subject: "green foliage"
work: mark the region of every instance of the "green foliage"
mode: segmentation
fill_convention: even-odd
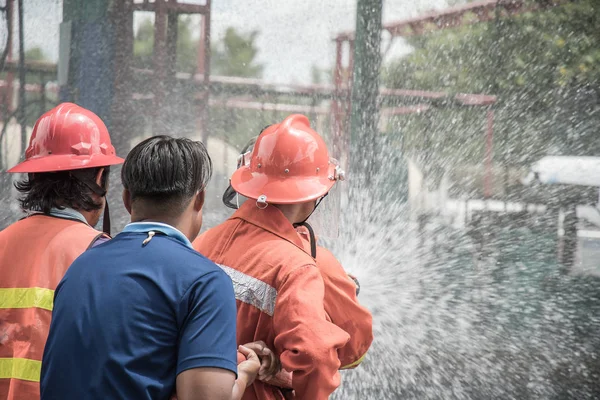
[[[217,75],[260,78],[264,67],[256,62],[258,51],[255,42],[258,35],[257,30],[246,34],[238,33],[235,29],[230,27],[226,31],[222,39],[211,45],[211,73]],[[180,17],[178,23],[176,70],[180,72],[195,72],[197,64],[198,38],[193,36],[193,20],[189,17]],[[135,34],[134,47],[134,67],[151,69],[153,65],[154,23],[151,19],[144,19],[140,24]]]
[[[154,24],[152,20],[148,19],[144,19],[140,24],[135,34],[133,46],[134,54],[133,63],[135,67],[152,69],[152,60],[154,36]]]
[[[192,30],[192,19],[188,16],[179,17],[178,24],[177,49],[176,70],[180,72],[195,72],[197,64],[197,60],[198,40],[193,37]],[[153,65],[154,31],[154,22],[149,19],[144,19],[140,24],[135,34],[134,47],[134,67],[141,68],[152,69]]]
[[[387,86],[399,88],[471,93],[484,93],[498,96],[498,102],[495,106],[495,159],[506,165],[524,165],[549,152],[576,155],[600,155],[600,143],[597,139],[597,127],[600,120],[600,9],[594,0],[582,0],[545,10],[510,18],[499,16],[496,20],[433,33],[407,39],[416,51],[404,58],[393,62],[384,69],[383,80]],[[412,116],[397,117],[390,124],[390,132],[402,132],[406,137],[404,143],[406,152],[431,160],[430,169],[440,169],[446,164],[482,164],[484,156],[485,110],[476,108],[452,107]]]
[[[195,72],[197,66],[198,44],[198,40],[193,38],[192,31],[192,22],[190,17],[180,17],[178,24],[177,58],[176,60],[177,70],[184,72]]]
[[[311,65],[311,83],[315,84],[319,84],[332,83],[334,78],[334,68],[326,68],[322,69],[315,65]],[[347,71],[343,71],[343,79],[349,79],[348,74],[347,76]]]
[[[231,27],[226,30],[224,37],[217,43],[212,46],[211,53],[211,72],[216,75],[259,78],[262,76],[263,66],[256,63],[255,59],[258,53],[255,41],[258,35],[258,31],[253,31],[247,34],[241,34]]]
[[[311,70],[311,82],[314,84],[318,84],[322,83],[322,72],[316,65],[312,65]]]
[[[25,60],[30,61],[47,61],[47,58],[43,51],[40,47],[34,47],[25,51]]]

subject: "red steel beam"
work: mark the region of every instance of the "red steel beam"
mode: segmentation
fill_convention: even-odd
[[[209,84],[219,84],[269,90],[278,91],[283,95],[288,94],[311,94],[330,95],[335,94],[336,89],[334,85],[328,84],[312,84],[308,85],[269,83],[258,79],[226,76],[219,76],[211,75]],[[432,91],[380,88],[380,95],[384,97],[401,98],[409,98],[433,100],[440,99],[452,99],[466,106],[486,106],[495,103],[496,96],[480,94],[457,94],[453,96],[446,92],[438,92]],[[133,69],[134,73],[152,76],[154,71],[145,69]],[[181,80],[190,81],[190,74],[180,72],[175,74],[176,78]],[[204,81],[204,75],[195,74],[194,78],[194,82],[201,85]],[[347,95],[350,88],[344,87],[339,90],[338,94],[343,95]]]
[[[515,1],[508,4],[499,3],[497,0],[483,0],[470,3],[449,8],[441,12],[430,12],[422,16],[384,25],[383,29],[387,30],[393,37],[398,36],[406,37],[416,35],[435,30],[450,28],[472,23],[488,21],[495,17],[495,11],[496,7],[504,7],[511,9],[521,6],[522,1]],[[476,18],[467,19],[463,18],[469,14]]]
[[[340,39],[336,43],[336,62],[334,72],[334,76],[333,97],[331,103],[331,119],[333,154],[341,154],[343,143],[343,124],[342,109],[341,105],[342,101],[341,97],[343,92],[342,84],[343,80],[342,76],[343,70],[342,61],[343,43]]]
[[[27,72],[40,73],[44,73],[50,75],[57,73],[57,64],[44,61],[26,60],[25,63],[25,68]],[[12,72],[17,72],[19,67],[18,61],[9,59],[7,59],[4,66],[4,70]]]
[[[212,106],[222,106],[227,108],[240,109],[245,109],[257,111],[270,111],[292,113],[303,113],[307,114],[311,113],[322,114],[326,114],[330,112],[328,107],[292,104],[266,103],[232,99],[222,100],[211,99],[209,103]]]
[[[495,104],[497,100],[496,96],[479,94],[455,94],[455,99],[460,102],[464,105],[469,105],[482,106]]]
[[[314,106],[302,104],[288,104],[264,102],[247,100],[243,98],[230,98],[228,99],[209,99],[209,105],[214,106],[219,106],[234,109],[243,109],[257,111],[283,112],[290,113],[303,113],[308,114],[313,113],[321,115],[329,114],[331,108],[323,106]],[[422,104],[418,105],[399,107],[382,108],[382,114],[386,116],[405,115],[424,112],[431,109],[430,105]],[[150,101],[154,98],[154,94],[146,94],[132,93],[133,100],[143,100]],[[32,85],[31,91],[39,90],[39,86]]]
[[[208,14],[210,11],[210,6],[208,1],[206,5],[201,5],[185,3],[169,2],[171,1],[166,2],[162,5],[157,5],[161,0],[157,0],[153,3],[133,3],[133,11],[142,11],[157,12],[158,8],[163,8],[170,12],[173,12],[181,14]]]
[[[349,50],[349,57],[347,73],[348,87],[348,93],[346,101],[346,110],[342,116],[344,119],[342,122],[344,127],[347,132],[350,132],[350,128],[352,108],[352,88],[354,65],[354,52]],[[347,134],[344,138],[344,153],[349,154],[350,150],[349,146],[350,146],[349,136]],[[355,42],[354,40],[349,40],[349,49],[353,49]]]
[[[523,13],[561,5],[568,2],[570,0],[553,0],[545,4],[522,0],[478,0],[470,3],[459,5],[445,9],[441,11],[432,11],[420,16],[386,24],[383,25],[383,29],[388,31],[394,37],[407,37],[444,29],[493,20],[496,16],[496,9],[499,8],[502,16],[512,17]],[[354,37],[354,32],[342,32],[336,38],[336,40],[352,40]]]
[[[486,114],[487,124],[486,137],[485,160],[484,190],[484,197],[487,198],[491,197],[493,190],[492,186],[493,184],[492,178],[493,176],[492,168],[493,156],[493,131],[494,111],[491,109],[489,109]]]
[[[430,110],[431,108],[428,104],[418,104],[413,106],[396,107],[390,108],[383,108],[381,111],[382,115],[386,116],[401,115],[405,115],[424,112]]]
[[[316,94],[327,95],[332,94],[335,90],[335,86],[330,84],[311,84],[307,85],[293,84],[282,84],[265,82],[259,79],[237,77],[209,75],[209,65],[207,64],[203,73],[199,67],[199,73],[194,76],[194,81],[200,83],[208,81],[219,84],[223,84],[235,86],[244,86],[274,90],[280,90],[282,94]],[[437,91],[396,89],[382,87],[379,94],[384,97],[417,98],[433,100],[438,99],[450,98],[450,94],[446,92]],[[454,99],[465,105],[478,106],[484,106],[496,103],[496,96],[480,94],[468,94],[462,93],[454,95]],[[32,73],[41,72],[51,74],[56,72],[56,64],[45,62],[27,60],[26,63],[26,69]],[[18,69],[18,63],[13,60],[6,61],[5,70],[12,73]],[[133,73],[151,76],[154,74],[152,70],[132,68]],[[177,72],[174,78],[189,81],[190,77],[188,73]],[[340,93],[348,92],[349,88],[345,87],[340,89]]]
[[[444,98],[448,96],[448,94],[444,92],[425,91],[419,90],[395,89],[386,88],[382,88],[380,91],[382,96],[403,97],[412,97],[432,99],[440,99]]]
[[[58,85],[52,82],[48,82],[43,88],[41,84],[26,84],[25,87],[26,92],[39,93],[43,90],[47,92],[58,93],[59,91]],[[0,88],[6,88],[12,85],[9,81],[0,80]]]

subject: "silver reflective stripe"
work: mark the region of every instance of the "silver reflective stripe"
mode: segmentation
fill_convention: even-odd
[[[219,264],[219,267],[225,271],[232,280],[236,299],[242,302],[253,306],[273,317],[277,295],[277,292],[275,288],[260,280],[245,274],[232,268]]]

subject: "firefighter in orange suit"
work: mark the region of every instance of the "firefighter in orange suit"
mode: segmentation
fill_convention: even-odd
[[[346,273],[341,264],[329,250],[318,245],[318,241],[313,235],[312,239],[316,245],[314,250],[316,264],[323,278],[325,287],[324,307],[328,317],[331,321],[350,335],[350,339],[347,344],[338,350],[338,354],[341,364],[340,369],[351,369],[357,367],[363,360],[373,340],[372,323],[372,314],[358,302],[359,284],[356,278]],[[228,208],[239,209],[240,196],[230,185],[223,194],[223,202]],[[313,251],[311,247],[311,233],[306,226],[299,226],[295,229],[304,241],[306,251]],[[250,154],[256,140],[254,136],[242,150],[240,160],[247,153],[246,157]],[[280,386],[290,387],[292,377],[286,377],[284,371],[278,375]],[[200,243],[203,239],[203,235],[196,242]],[[246,200],[242,198],[242,202]]]
[[[323,247],[317,245],[315,261],[324,281],[325,288],[324,305],[328,320],[341,328],[350,335],[350,339],[344,347],[338,349],[338,356],[341,370],[357,368],[362,362],[373,340],[372,325],[372,315],[367,309],[359,304],[357,297],[360,289],[358,281],[354,276],[347,274],[340,263],[330,251]],[[293,399],[294,395],[284,390],[292,388],[292,375],[287,371],[281,370],[270,382],[282,388],[286,394],[286,399]],[[297,231],[304,241],[307,252],[311,247],[311,234],[303,227],[298,227]]]
[[[329,250],[317,245],[316,252],[316,264],[323,278],[325,287],[324,303],[327,314],[331,321],[348,333],[350,337],[349,342],[337,351],[341,364],[340,369],[352,369],[357,367],[364,359],[373,339],[372,326],[372,315],[366,308],[360,305],[357,298],[359,290],[358,281],[352,276],[346,273],[341,264]],[[310,235],[306,230],[298,229],[300,235],[306,242],[306,246],[310,246]]]
[[[71,103],[63,103],[41,116],[35,124],[24,161],[8,171],[14,173],[28,173],[27,177],[15,185],[21,193],[20,204],[28,215],[0,232],[0,398],[12,400],[32,400],[40,397],[39,384],[42,356],[50,324],[54,290],[72,262],[97,240],[109,239],[109,217],[105,196],[108,185],[109,166],[123,163],[123,159],[117,157],[106,127],[99,117],[90,111]],[[93,228],[98,222],[104,208],[104,233]]]
[[[314,258],[295,228],[305,223],[320,201],[343,174],[335,161],[330,158],[324,141],[310,126],[307,117],[300,115],[291,115],[279,124],[268,126],[258,137],[252,151],[243,156],[240,166],[230,179],[233,190],[249,199],[224,223],[204,233],[193,243],[196,249],[220,265],[232,278],[238,306],[238,344],[250,338],[263,341],[279,355],[282,368],[292,373],[291,386],[297,398],[311,400],[327,399],[340,383],[339,369],[341,365],[338,353],[350,340],[348,333],[331,321],[325,309],[325,284]],[[244,399],[281,399],[289,394],[280,381],[267,383],[258,381],[245,394]]]

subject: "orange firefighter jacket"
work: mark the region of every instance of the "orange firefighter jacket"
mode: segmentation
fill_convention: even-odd
[[[278,354],[283,368],[292,373],[292,385],[298,400],[325,400],[340,385],[338,350],[348,343],[349,335],[328,320],[324,307],[324,283],[312,257],[306,252],[302,240],[291,224],[276,207],[270,206],[260,210],[253,201],[247,201],[224,223],[206,232],[194,241],[194,248],[222,267],[232,279],[238,306],[237,323],[237,343],[242,344],[258,340],[262,340]],[[246,389],[243,400],[283,399],[280,388],[256,380],[253,385]]]
[[[49,329],[53,304],[54,290],[70,265],[101,233],[82,222],[39,214],[25,218],[0,231],[0,398],[11,400],[32,400],[40,397],[39,383],[42,357]]]
[[[348,275],[340,263],[330,251],[317,245],[316,264],[323,278],[325,286],[324,304],[326,313],[332,322],[350,335],[350,339],[347,344],[338,350],[338,354],[341,364],[341,369],[351,369],[357,367],[363,360],[373,340],[372,323],[372,315],[367,309],[359,304],[356,292],[356,284]],[[298,230],[305,243],[306,250],[310,251],[310,240],[303,230]]]

